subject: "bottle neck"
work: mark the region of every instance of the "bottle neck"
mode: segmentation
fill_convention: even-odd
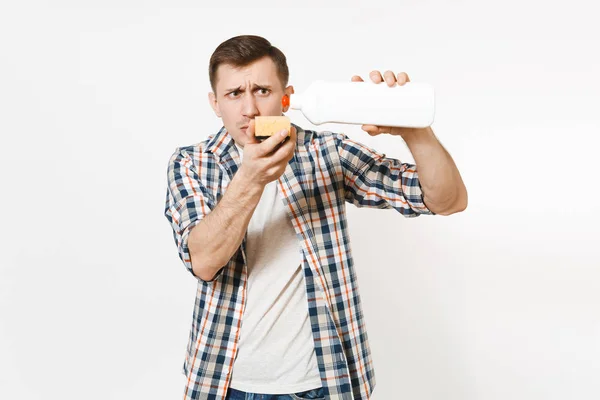
[[[298,94],[294,94],[290,95],[290,109],[299,110],[303,109],[302,108],[302,95]]]

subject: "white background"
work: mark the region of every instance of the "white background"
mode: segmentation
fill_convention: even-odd
[[[222,125],[207,103],[209,57],[219,43],[238,34],[262,34],[287,55],[293,84],[299,93],[314,79],[348,80],[356,73],[366,78],[372,69],[406,71],[413,81],[429,82],[437,88],[435,133],[456,160],[468,188],[471,202],[463,214],[405,219],[395,211],[348,208],[352,243],[377,375],[374,399],[528,399],[600,399],[600,219],[597,212],[600,90],[597,15],[589,2],[497,1],[330,2],[338,8],[317,9],[326,2],[218,2],[228,8],[202,8],[199,1],[4,2],[0,9],[0,127],[1,221],[0,284],[0,399],[175,399],[183,394],[182,366],[195,294],[195,281],[179,261],[170,226],[163,215],[167,160],[177,146],[198,143]],[[355,126],[320,125],[318,129],[342,130],[352,138],[405,161],[412,159],[400,137],[371,137]],[[315,128],[294,110],[291,120],[305,128]]]

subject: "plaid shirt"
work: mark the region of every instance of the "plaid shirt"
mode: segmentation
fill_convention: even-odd
[[[346,202],[362,207],[393,209],[408,217],[433,213],[425,207],[415,165],[403,163],[356,142],[341,133],[304,130],[294,124],[297,130],[297,144],[294,157],[278,181],[283,201],[301,246],[309,313],[319,370],[326,397],[330,399],[369,399],[375,385],[374,371],[351,252],[345,206]],[[228,388],[235,359],[246,296],[247,276],[245,236],[238,250],[211,282],[199,279],[192,324],[183,369],[187,379],[184,399],[224,399]],[[218,133],[197,144],[176,149],[168,164],[168,186],[164,214],[170,223],[181,260],[191,273],[192,267],[187,241],[190,230],[215,208],[241,164],[238,151],[230,134],[223,127]]]

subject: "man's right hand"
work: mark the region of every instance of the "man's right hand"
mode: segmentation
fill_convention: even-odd
[[[279,178],[285,170],[288,163],[293,157],[296,146],[296,139],[297,133],[295,127],[291,127],[288,140],[286,140],[287,130],[281,131],[268,138],[261,142],[255,137],[255,121],[251,120],[246,133],[248,137],[244,149],[244,154],[240,171],[251,181],[263,186]],[[280,135],[282,131],[286,134],[284,136]]]

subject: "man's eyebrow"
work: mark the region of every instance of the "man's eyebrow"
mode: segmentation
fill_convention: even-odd
[[[266,89],[271,90],[273,86],[269,85],[261,85],[253,84],[253,89]],[[231,88],[226,90],[227,93],[235,91],[244,91],[241,89],[241,85],[235,88]]]
[[[258,85],[254,84],[253,87],[255,89],[270,89],[268,90],[272,89],[272,86],[270,85]]]
[[[226,92],[240,91],[241,90],[241,86],[239,86],[235,88],[226,89]]]

